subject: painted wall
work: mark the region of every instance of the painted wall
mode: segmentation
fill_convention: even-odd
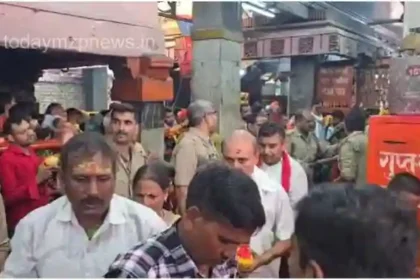
[[[39,104],[40,112],[43,113],[48,105],[53,102],[61,103],[65,108],[76,107],[74,108],[85,109],[85,96],[83,91],[82,78],[82,73],[81,69],[73,69],[66,73],[62,73],[61,70],[46,70],[43,75],[35,85],[35,96]]]

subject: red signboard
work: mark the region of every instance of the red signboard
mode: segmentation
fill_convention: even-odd
[[[317,95],[318,99],[322,102],[324,107],[350,107],[352,102],[353,84],[353,79],[354,71],[352,66],[328,66],[319,68],[317,83]]]
[[[174,52],[175,61],[177,61],[180,67],[180,71],[182,76],[191,76],[192,72],[192,41],[191,37],[182,37],[177,39],[176,40],[176,46]]]
[[[389,76],[389,89],[387,97],[389,104],[390,112],[394,114],[420,114],[420,57],[413,56],[411,57],[392,58],[390,61]]]
[[[407,75],[413,77],[420,76],[420,65],[412,65],[408,67],[406,71]]]
[[[370,184],[376,184],[382,186],[387,186],[391,178],[398,173],[407,172],[412,174],[420,178],[420,168],[418,163],[420,159],[420,139],[418,136],[420,132],[420,116],[409,116],[374,116],[369,119],[369,125],[367,157],[367,182]]]

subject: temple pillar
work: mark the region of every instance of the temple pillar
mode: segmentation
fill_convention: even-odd
[[[310,109],[312,105],[314,99],[315,89],[316,67],[316,58],[312,56],[297,56],[291,58],[291,70],[292,76],[290,79],[290,93],[289,103],[290,113],[294,113],[300,109]]]
[[[239,127],[240,121],[240,76],[239,72],[242,53],[242,22],[241,18],[242,10],[239,2],[193,2],[193,28],[192,32],[193,46],[193,70],[191,86],[192,90],[192,99],[204,99],[213,102],[219,113],[219,133],[224,137],[231,133],[235,129]]]
[[[86,111],[100,111],[108,108],[108,96],[107,83],[108,77],[107,68],[105,65],[104,67],[84,68],[82,72],[83,74],[83,88],[85,97]]]

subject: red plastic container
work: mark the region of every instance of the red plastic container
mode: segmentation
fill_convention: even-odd
[[[420,115],[400,115],[398,116],[374,116],[370,118],[369,123],[368,140],[367,163],[367,181],[371,184],[377,184],[384,187],[388,184],[391,178],[396,174],[403,172],[408,172],[420,178]]]

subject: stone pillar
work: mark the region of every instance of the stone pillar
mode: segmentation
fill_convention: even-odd
[[[203,99],[211,101],[214,103],[219,113],[219,132],[224,137],[228,135],[234,129],[238,128],[240,123],[240,114],[239,110],[240,102],[240,67],[242,52],[242,32],[241,7],[239,2],[193,2],[193,29],[192,33],[193,45],[193,72],[191,85],[192,91],[192,99]]]
[[[289,107],[292,114],[296,112],[297,110],[311,108],[314,97],[315,92],[316,58],[312,56],[304,56],[298,57],[291,57],[291,66],[290,89],[290,103]]]
[[[107,67],[97,67],[93,68],[87,68],[83,69],[83,86],[84,94],[86,102],[85,103],[87,111],[100,111],[108,108],[108,91],[107,86],[108,78]]]
[[[165,145],[164,144],[164,128],[163,121],[165,113],[164,106],[162,102],[146,102],[142,105],[141,114],[141,142],[143,146],[147,152],[153,152],[157,154],[163,158],[164,154]]]

